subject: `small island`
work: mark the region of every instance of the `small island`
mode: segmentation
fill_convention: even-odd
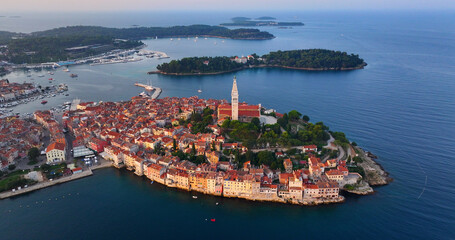
[[[280,22],[274,21],[277,19],[276,18],[268,16],[265,16],[254,19],[246,17],[235,17],[231,19],[232,23],[223,23],[219,25],[224,26],[243,26],[241,27],[250,26],[277,26],[281,27],[290,26],[301,26],[305,25],[301,22]]]
[[[173,60],[168,63],[164,63],[157,66],[158,71],[149,72],[149,74],[155,73],[169,75],[211,75],[232,72],[250,68],[264,68],[269,67],[317,71],[336,71],[361,69],[367,65],[358,55],[352,54],[348,54],[344,52],[321,49],[309,49],[307,50],[299,50],[271,52],[262,56],[255,54],[250,55],[246,57],[197,57],[185,58],[178,60]]]
[[[4,61],[15,64],[32,63],[40,63],[61,61],[65,61],[69,59],[78,59],[108,52],[118,49],[122,50],[131,49],[144,45],[140,40],[150,38],[193,37],[210,37],[249,40],[265,40],[274,38],[273,34],[255,29],[230,29],[218,26],[200,25],[191,25],[189,26],[157,27],[108,28],[107,27],[87,26],[74,26],[58,28],[26,34],[22,33],[0,32],[0,61]]]

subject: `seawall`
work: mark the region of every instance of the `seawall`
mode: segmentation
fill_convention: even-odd
[[[11,191],[0,193],[0,199],[4,199],[15,196],[30,192],[55,185],[82,178],[93,175],[93,174],[92,170],[88,169],[80,173],[77,173],[70,176],[64,177],[51,181],[47,181],[41,182],[31,186],[17,190],[14,192]]]

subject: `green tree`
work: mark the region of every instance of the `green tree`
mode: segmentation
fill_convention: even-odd
[[[258,162],[259,165],[263,164],[268,165],[270,166],[274,161],[275,160],[274,155],[272,152],[268,151],[262,151],[257,154]]]
[[[309,116],[305,115],[303,115],[302,120],[306,122],[309,122],[310,120]]]
[[[261,126],[260,127],[260,122],[259,118],[255,117],[253,119],[252,117],[251,123],[254,125],[259,129]]]
[[[173,150],[176,151],[177,150],[177,146],[176,139],[173,139]]]
[[[191,153],[192,155],[196,155],[196,150],[194,142],[192,144],[192,148]]]
[[[29,149],[28,154],[27,154],[30,160],[36,160],[37,158],[40,154],[40,152],[38,148],[34,147],[33,147]]]
[[[288,117],[289,115],[289,120],[294,121],[299,120],[302,115],[301,113],[295,110],[293,110],[289,112]]]

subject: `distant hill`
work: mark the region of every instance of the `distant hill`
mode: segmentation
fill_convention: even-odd
[[[225,27],[204,25],[191,25],[189,26],[155,27],[110,28],[97,26],[73,26],[57,28],[49,30],[35,32],[28,34],[5,32],[0,32],[0,45],[7,45],[8,49],[7,51],[0,49],[0,60],[3,60],[14,63],[40,63],[79,58],[102,53],[110,51],[114,49],[130,49],[144,44],[140,40],[148,38],[192,37],[199,36],[249,40],[263,40],[275,38],[272,34],[256,29],[229,29]],[[68,48],[81,47],[85,47],[90,45],[83,51],[68,51]]]
[[[245,17],[235,17],[231,18],[231,21],[236,22],[247,21],[251,20],[251,18]]]
[[[268,16],[265,16],[261,17],[255,19],[257,20],[276,20],[276,18]]]
[[[262,16],[264,17],[260,17],[253,20],[251,18],[245,17],[237,17],[231,18],[232,23],[222,23],[219,25],[224,26],[231,26],[248,27],[269,26],[282,26],[280,27],[289,26],[301,26],[305,25],[301,22],[280,22],[274,21],[275,19],[274,17],[266,16]]]
[[[139,40],[149,38],[187,37],[198,36],[209,36],[236,39],[245,39],[256,40],[271,39],[275,37],[268,32],[260,31],[256,29],[230,29],[218,26],[200,25],[191,25],[187,26],[159,27],[143,27],[121,28],[111,28],[95,26],[75,26],[65,27],[32,33],[31,35],[40,37],[78,35],[97,35],[110,36],[116,38],[134,40]]]

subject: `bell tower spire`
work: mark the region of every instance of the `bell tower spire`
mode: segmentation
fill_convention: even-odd
[[[231,99],[232,115],[232,120],[238,120],[238,101],[239,96],[237,86],[236,78],[234,75],[233,84],[231,95]]]

